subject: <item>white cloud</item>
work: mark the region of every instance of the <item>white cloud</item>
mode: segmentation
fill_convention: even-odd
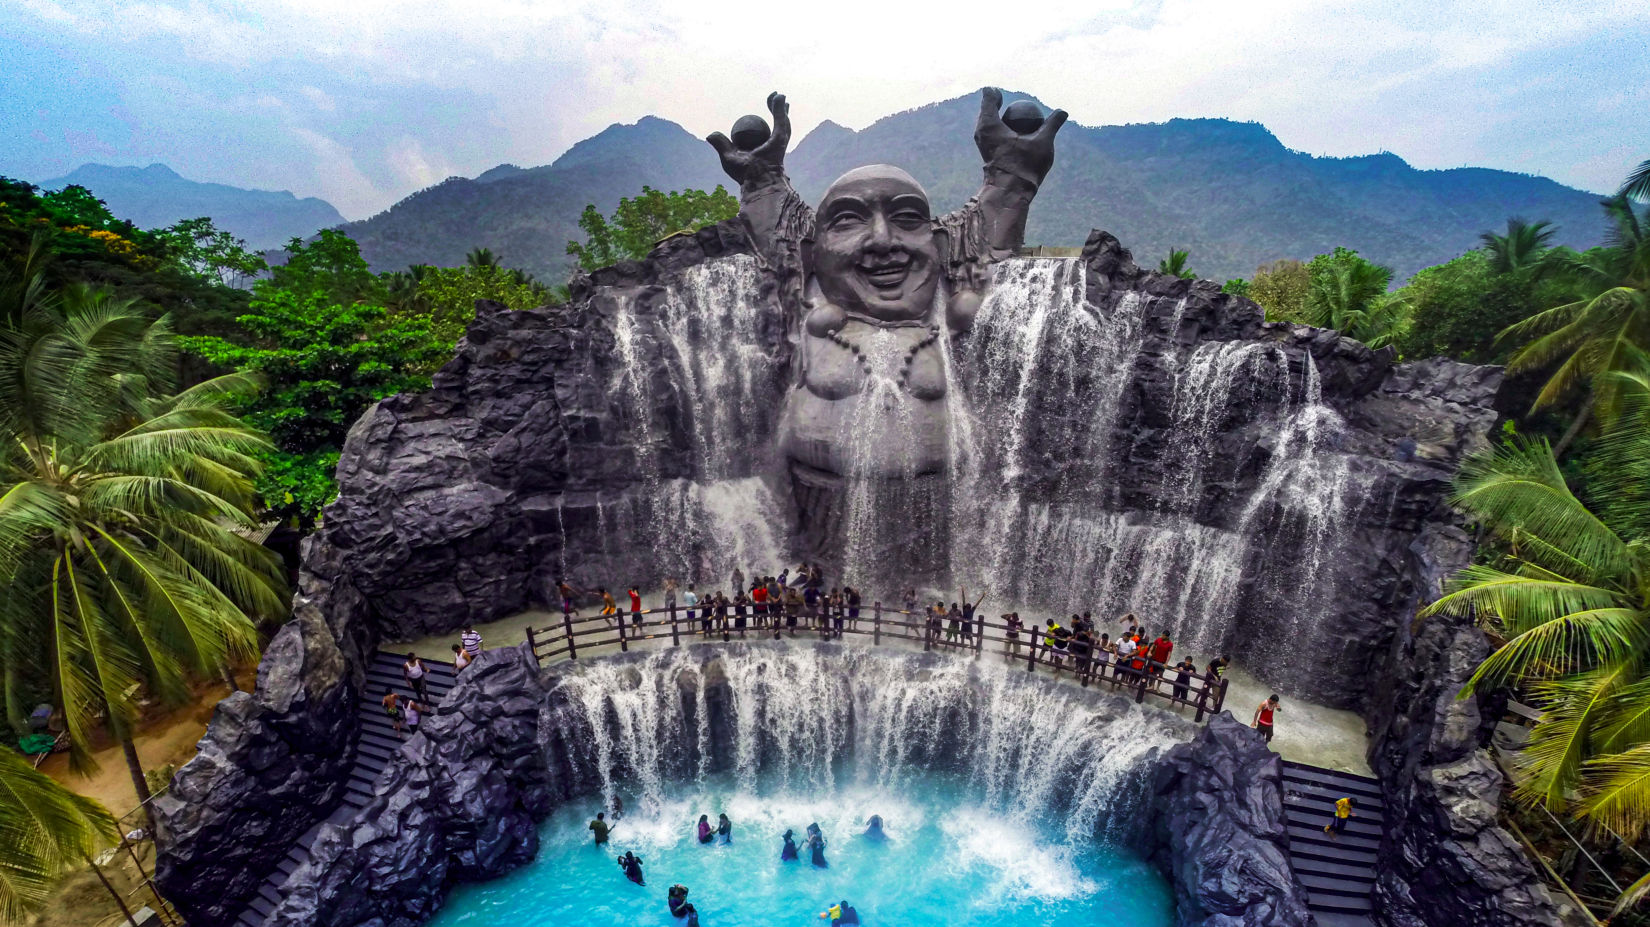
[[[575,141],[616,122],[658,113],[702,135],[760,108],[769,88],[788,92],[799,136],[825,117],[858,128],[886,114],[995,84],[1031,92],[1089,125],[1211,115],[1263,121],[1293,148],[1342,155],[1388,149],[1423,167],[1477,163],[1550,173],[1564,181],[1597,187],[1617,169],[1597,160],[1632,93],[1650,84],[1647,56],[1616,62],[1616,88],[1593,87],[1587,44],[1607,37],[1650,33],[1650,6],[1639,2],[1564,3],[1530,0],[1048,0],[1028,8],[997,2],[910,3],[864,0],[802,5],[742,0],[705,5],[597,0],[246,0],[230,5],[190,0],[23,0],[25,16],[90,39],[84,46],[142,48],[162,71],[174,56],[219,71],[224,98],[280,100],[285,119],[347,152],[359,175],[379,177],[379,185],[350,200],[380,206],[449,172],[473,173],[501,161],[543,164]],[[436,140],[454,127],[422,124],[416,100],[465,101],[466,149],[438,150]],[[1596,111],[1597,117],[1557,145],[1535,140],[1543,106]],[[1548,74],[1530,61],[1563,54],[1574,66]],[[339,183],[317,165],[317,188]]]

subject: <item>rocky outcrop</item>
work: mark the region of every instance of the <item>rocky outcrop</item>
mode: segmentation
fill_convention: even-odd
[[[1463,684],[1490,650],[1484,635],[1464,619],[1426,618],[1394,645],[1389,696],[1377,702],[1371,714],[1375,736],[1370,761],[1382,783],[1386,822],[1374,896],[1376,915],[1382,927],[1500,927],[1504,925],[1591,925],[1566,898],[1547,891],[1543,878],[1514,837],[1497,824],[1504,777],[1485,745],[1495,717],[1481,712],[1479,700],[1457,698]],[[1458,529],[1438,528],[1417,541],[1418,574],[1425,576],[1435,567],[1461,561],[1471,546]]]
[[[537,739],[545,692],[535,661],[525,647],[488,651],[462,673],[441,707],[402,748],[378,781],[375,798],[347,826],[324,825],[308,861],[291,875],[269,923],[278,927],[419,927],[440,907],[451,884],[492,878],[530,861],[538,851],[537,823],[549,814],[554,802],[551,775]]]
[[[1155,826],[1152,859],[1174,881],[1178,927],[1311,927],[1314,922],[1290,862],[1287,833],[1282,812],[1282,762],[1254,732],[1223,711],[1191,742],[1173,747],[1157,768],[1151,797]]]
[[[306,568],[294,606],[294,616],[269,643],[259,667],[255,691],[236,693],[220,702],[195,757],[175,775],[171,789],[152,803],[159,840],[155,876],[166,896],[192,924],[205,927],[230,923],[265,877],[270,860],[278,858],[297,837],[328,814],[342,797],[345,777],[354,760],[357,721],[355,702],[363,682],[363,656],[376,641],[366,620],[367,602],[344,577],[336,554],[322,537],[306,543]]]

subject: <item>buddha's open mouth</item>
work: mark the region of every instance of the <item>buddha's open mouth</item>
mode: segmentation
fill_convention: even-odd
[[[878,290],[896,290],[903,285],[909,273],[912,262],[908,255],[899,258],[869,263],[861,263],[858,267],[859,272]]]

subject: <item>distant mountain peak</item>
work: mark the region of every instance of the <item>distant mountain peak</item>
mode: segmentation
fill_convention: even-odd
[[[163,228],[184,219],[210,216],[217,227],[246,240],[253,249],[279,248],[293,237],[309,237],[321,229],[340,225],[345,220],[332,205],[318,198],[298,198],[288,191],[253,190],[217,183],[199,182],[183,177],[166,164],[156,162],[143,167],[85,163],[66,176],[39,185],[52,191],[71,184],[85,187],[107,204],[113,213],[145,229]]]

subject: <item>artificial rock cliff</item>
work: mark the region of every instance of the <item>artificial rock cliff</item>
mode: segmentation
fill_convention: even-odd
[[[193,921],[211,927],[230,918],[257,883],[248,873],[336,807],[353,742],[365,658],[380,642],[441,632],[553,602],[553,581],[564,574],[586,590],[675,577],[720,583],[732,566],[771,568],[802,551],[841,571],[885,562],[899,579],[990,588],[1031,610],[1137,612],[1202,660],[1223,649],[1284,690],[1355,706],[1379,683],[1394,638],[1422,593],[1409,547],[1424,530],[1448,520],[1442,504],[1451,471],[1492,425],[1500,371],[1439,361],[1406,364],[1331,332],[1265,322],[1258,307],[1212,285],[1141,270],[1110,234],[1094,233],[1080,262],[1006,262],[973,330],[950,345],[962,402],[955,427],[980,425],[939,492],[896,517],[944,521],[930,539],[944,549],[908,565],[950,564],[951,577],[901,572],[909,538],[879,549],[850,511],[825,520],[774,448],[777,410],[792,381],[791,326],[776,295],[779,282],[760,266],[737,222],[667,240],[651,256],[575,279],[569,305],[516,312],[486,303],[429,392],[383,400],[353,427],[339,466],[340,495],[307,548],[294,621],[270,645],[255,691],[227,700],[157,816],[167,840],[158,867],[163,887]],[[873,599],[894,600],[896,586],[851,578]]]

